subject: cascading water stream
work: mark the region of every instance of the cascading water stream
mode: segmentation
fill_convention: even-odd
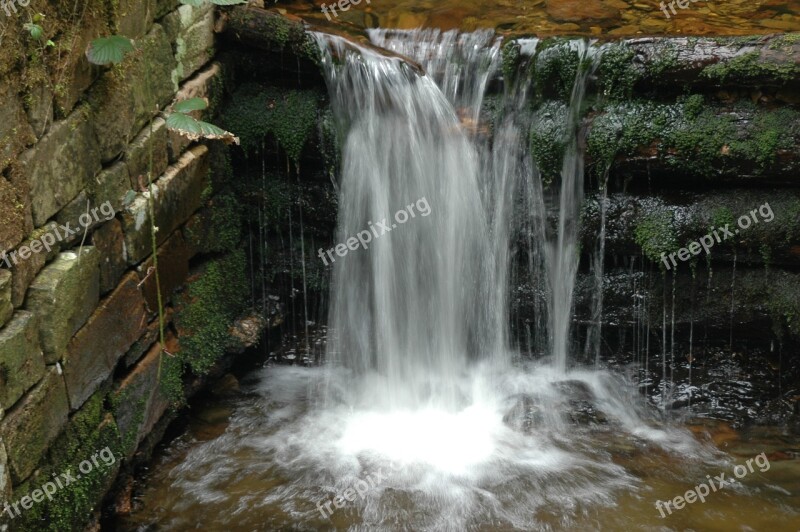
[[[470,362],[498,344],[493,335],[500,334],[487,314],[498,307],[486,298],[491,297],[485,264],[492,256],[492,239],[479,192],[479,155],[461,128],[454,109],[430,77],[418,75],[401,59],[388,60],[369,52],[353,53],[342,38],[319,36],[335,115],[345,134],[337,240],[342,242],[378,224],[385,225],[367,248],[352,252],[334,264],[332,303],[329,324],[334,333],[328,349],[328,361],[341,364],[360,377],[374,377],[382,392],[379,397],[365,397],[369,401],[385,401],[386,407],[413,406],[429,403],[454,406],[459,396],[454,384]],[[401,224],[394,214],[420,206],[430,209]],[[443,80],[458,86],[447,72]],[[456,71],[453,78],[464,77]]]
[[[569,109],[567,147],[561,180],[545,188],[528,150],[531,94],[525,81],[504,97],[505,116],[496,123],[490,143],[476,129],[486,85],[498,65],[499,46],[491,33],[463,34],[416,31],[371,33],[374,43],[414,58],[429,77],[398,57],[387,57],[334,36],[316,34],[342,147],[337,244],[366,231],[373,232],[368,249],[355,248],[334,261],[326,361],[322,368],[268,367],[250,389],[253,400],[240,407],[224,434],[193,449],[171,474],[176,510],[195,502],[212,512],[229,493],[242,494],[231,522],[251,530],[266,526],[251,509],[270,508],[272,530],[301,523],[308,529],[331,528],[325,504],[370,478],[370,488],[335,516],[337,528],[355,530],[454,530],[548,530],[595,526],[598,516],[641,487],[641,476],[610,456],[617,447],[625,457],[640,445],[657,447],[660,453],[707,460],[711,455],[685,431],[660,428],[631,385],[609,372],[569,367],[570,326],[578,261],[578,224],[583,182],[580,111],[592,68],[578,71]],[[548,293],[543,307],[547,354],[546,361],[517,361],[508,341],[508,283],[521,219],[530,232],[532,273]],[[594,47],[575,41],[574,47],[589,64]],[[413,207],[417,215],[401,223],[394,214]],[[551,228],[547,208],[557,212],[558,223]],[[590,422],[576,421],[601,411],[603,415]]]

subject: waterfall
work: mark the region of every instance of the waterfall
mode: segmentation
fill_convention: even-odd
[[[402,59],[390,59],[366,50],[354,50],[340,37],[318,35],[333,109],[343,136],[339,214],[336,241],[342,243],[366,230],[375,236],[369,244],[335,260],[329,324],[333,333],[327,352],[329,362],[342,365],[358,375],[379,378],[380,398],[389,407],[430,404],[454,405],[458,398],[455,382],[471,360],[480,359],[501,343],[502,332],[490,314],[501,306],[495,300],[493,239],[480,191],[480,161],[477,149],[463,129],[455,108],[431,77],[420,75]],[[469,117],[478,115],[484,85],[491,68],[487,66],[482,77],[473,67],[462,71],[447,69],[440,76],[453,95],[472,94],[462,102]],[[401,225],[396,214],[410,210],[421,201],[430,208],[428,215],[416,215]],[[438,35],[430,35],[432,44],[429,54],[435,54]],[[466,91],[458,90],[468,83],[476,84]],[[409,40],[405,44],[409,49],[418,44]],[[371,230],[379,223],[388,229]]]
[[[532,239],[534,278],[545,279],[547,328],[547,351],[553,355],[554,367],[563,373],[568,365],[575,279],[577,274],[580,208],[583,195],[583,147],[580,114],[596,49],[582,40],[571,43],[580,60],[567,113],[565,152],[560,183],[545,194],[527,145],[530,125],[523,117],[532,97],[526,83],[506,99],[504,116],[495,129],[491,148],[475,131],[488,79],[498,69],[499,45],[491,31],[463,34],[434,30],[412,31],[371,30],[369,35],[376,45],[419,62],[425,75],[400,58],[389,58],[354,45],[339,37],[317,34],[323,54],[323,66],[337,122],[344,139],[337,242],[344,242],[379,220],[392,220],[395,212],[424,197],[433,211],[428,219],[415,219],[372,242],[369,249],[359,249],[334,262],[328,360],[361,375],[373,372],[381,376],[384,397],[392,406],[437,400],[451,403],[458,398],[453,382],[471,361],[489,359],[499,364],[508,363],[508,290],[516,196],[527,192],[527,209],[537,237]],[[548,230],[545,226],[547,203],[558,204],[556,229]]]

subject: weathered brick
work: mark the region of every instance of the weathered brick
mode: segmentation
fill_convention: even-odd
[[[38,321],[36,316],[26,311],[18,311],[0,332],[0,408],[8,410],[22,397],[24,393],[40,380],[45,371],[44,360],[38,337]]]
[[[53,92],[47,83],[35,84],[27,88],[27,93],[25,97],[26,105],[26,110],[29,122],[37,138],[41,138],[48,130],[53,121]]]
[[[158,229],[157,236],[159,245],[178,227],[184,223],[202,204],[202,194],[208,182],[208,149],[204,146],[198,145],[185,153],[176,164],[170,166],[163,176],[154,184],[155,194],[154,204],[155,224]],[[123,212],[122,219],[128,263],[135,266],[151,253],[150,217],[146,192],[139,195]]]
[[[200,210],[188,220],[183,229],[184,239],[188,248],[190,259],[199,253],[205,253],[208,247],[208,241],[212,231],[212,211],[207,207]]]
[[[159,282],[161,290],[162,302],[166,304],[174,290],[183,284],[189,274],[189,250],[184,241],[181,231],[175,231],[170,237],[158,250],[158,262]],[[155,275],[149,270],[153,265],[152,256],[136,268],[143,281],[142,290],[147,306],[151,312],[158,312],[158,302]]]
[[[25,176],[30,187],[31,209],[34,225],[39,227],[76,197],[94,175],[101,169],[98,146],[93,135],[92,128],[85,113],[79,109],[72,113],[68,118],[53,125],[48,133],[32,148],[23,153],[19,158],[19,172]]]
[[[108,70],[92,88],[89,95],[92,120],[102,162],[112,161],[126,148],[127,144],[155,114],[157,108],[165,106],[172,98],[174,91],[169,76],[174,67],[175,62],[171,47],[161,26],[156,23],[147,36],[137,41],[138,53],[129,54],[118,69]]]
[[[8,468],[8,462],[7,454],[3,440],[0,437],[0,506],[4,506],[6,502],[11,501],[12,495],[12,484]]]
[[[117,26],[117,31],[119,35],[123,35],[132,39],[137,39],[146,34],[152,26],[154,18],[156,5],[154,0],[120,0],[115,4],[114,13],[114,20]]]
[[[97,204],[86,191],[81,191],[78,196],[60,211],[56,216],[55,221],[61,226],[65,226],[69,223],[69,229],[74,233],[68,236],[66,229],[59,232],[64,236],[61,242],[63,247],[67,247],[79,244],[88,240],[88,235],[103,222],[107,220],[106,216],[101,213]],[[96,216],[91,215],[94,209],[99,209],[95,211]]]
[[[67,423],[69,409],[64,382],[56,367],[50,367],[46,372],[44,377],[7,415],[0,425],[0,434],[5,442],[12,481],[16,484],[22,481],[30,475],[45,452]]]
[[[144,331],[147,323],[143,297],[137,285],[138,277],[132,272],[125,276],[119,286],[102,302],[86,324],[75,336],[69,344],[64,364],[64,373],[71,407],[76,410],[112,373],[119,360]]]
[[[3,79],[0,85],[0,99],[3,103],[0,107],[0,173],[6,168],[14,157],[18,155],[26,146],[35,142],[36,137],[29,123],[17,91],[21,85],[19,79]]]
[[[169,400],[164,393],[159,382],[159,371],[161,352],[160,344],[154,344],[146,355],[120,384],[112,398],[115,409],[115,416],[123,441],[129,446],[126,450],[131,456],[145,436],[150,432],[169,406]],[[166,340],[167,350],[175,349],[175,339],[171,336]]]
[[[62,253],[38,275],[29,288],[25,308],[39,316],[39,335],[46,362],[50,364],[57,362],[64,356],[69,341],[86,322],[99,302],[99,253],[94,247],[88,246],[82,249],[81,257],[71,251]]]
[[[163,174],[169,164],[167,148],[168,138],[168,132],[165,121],[161,118],[156,118],[152,123],[152,133],[150,124],[146,125],[126,150],[125,157],[128,168],[130,180],[130,188],[139,191],[147,186],[147,174],[150,164],[151,148],[152,150],[152,175],[154,179]]]
[[[2,269],[0,272],[0,327],[6,324],[11,317],[14,309],[11,298],[12,278],[12,273],[8,270]]]
[[[156,0],[155,18],[159,19],[181,6],[180,0]]]
[[[107,202],[110,204],[115,213],[121,209],[123,199],[130,187],[129,171],[125,162],[118,162],[98,173],[91,187],[92,197],[93,201],[92,208],[99,207]],[[101,222],[109,219],[108,216],[114,217],[112,213],[107,216],[102,213],[98,212]]]
[[[33,228],[27,182],[23,176],[17,176],[20,178],[10,180],[0,176],[0,250],[8,250],[20,243],[23,239]]]
[[[21,307],[24,302],[29,285],[46,263],[58,254],[61,246],[60,238],[53,238],[57,242],[48,250],[44,248],[39,252],[33,253],[26,259],[21,259],[18,251],[24,247],[30,248],[32,242],[39,240],[45,233],[49,233],[54,237],[61,234],[56,222],[51,222],[31,234],[29,239],[15,250],[16,263],[10,255],[5,261],[12,265],[12,302],[15,308]]]
[[[135,364],[152,346],[159,339],[159,321],[157,315],[148,325],[144,334],[134,343],[126,354],[124,360],[125,367],[129,368]],[[171,306],[164,309],[164,320],[165,324],[169,324],[172,320],[173,310]]]
[[[112,219],[97,229],[92,236],[92,242],[99,252],[100,284],[100,293],[104,294],[116,287],[127,268],[124,246],[124,237],[121,224],[117,219]]]
[[[171,74],[174,88],[178,89],[180,83],[193,75],[198,69],[211,60],[214,53],[214,30],[215,16],[212,4],[208,4],[202,8],[198,9],[187,5],[164,17],[164,25],[171,42],[175,42],[175,55],[176,65]]]

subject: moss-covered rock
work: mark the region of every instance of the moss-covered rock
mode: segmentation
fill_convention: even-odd
[[[704,96],[697,94],[680,98],[674,104],[660,104],[650,101],[636,101],[608,105],[593,121],[587,144],[587,152],[597,169],[603,169],[621,159],[640,159],[658,163],[667,171],[684,175],[709,178],[719,176],[756,177],[789,172],[796,163],[790,156],[800,141],[800,112],[787,108],[771,110],[758,107],[749,102],[740,102],[727,107],[707,102]]]
[[[543,96],[568,100],[572,91],[578,69],[580,65],[580,56],[574,42],[569,40],[561,39],[552,39],[541,44],[537,52],[535,62],[534,82],[537,92]]]
[[[222,114],[222,123],[225,128],[236,133],[240,137],[242,149],[247,153],[255,153],[268,138],[276,141],[290,159],[297,163],[317,123],[321,96],[319,92],[310,90],[285,90],[254,83],[241,86],[233,95],[230,103]]]
[[[97,509],[104,495],[109,489],[120,467],[122,458],[120,435],[113,417],[104,407],[105,391],[93,395],[78,412],[73,415],[65,429],[51,447],[42,464],[33,476],[14,490],[15,500],[40,488],[46,483],[52,481],[55,476],[63,480],[62,474],[70,472],[75,480],[54,493],[51,498],[44,498],[22,514],[14,524],[14,530],[25,531],[48,531],[81,530]]]
[[[247,8],[237,8],[232,10],[229,15],[226,31],[227,35],[246,44],[251,44],[270,51],[291,53],[301,59],[307,60],[317,65],[321,63],[319,50],[313,39],[306,31],[304,24],[300,19],[284,16],[277,12],[248,6]]]
[[[227,255],[209,261],[185,293],[174,318],[180,333],[180,357],[182,362],[198,375],[205,375],[232,344],[229,329],[234,320],[241,314],[248,305],[249,299],[249,285],[244,251],[238,250]]]
[[[543,181],[547,184],[560,175],[566,147],[567,137],[566,125],[568,120],[567,111],[567,106],[559,102],[549,100],[534,112],[530,137],[531,156],[537,164],[541,173]]]

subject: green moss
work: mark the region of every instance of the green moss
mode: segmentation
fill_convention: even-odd
[[[587,143],[588,154],[598,168],[606,168],[618,155],[631,156],[642,154],[658,157],[676,171],[691,175],[711,177],[723,172],[732,172],[739,168],[753,168],[756,173],[766,174],[777,161],[781,151],[792,149],[800,133],[800,112],[787,108],[771,111],[765,111],[748,103],[739,103],[732,108],[721,108],[707,104],[702,95],[691,95],[679,98],[675,104],[660,105],[652,102],[626,102],[606,106],[603,113],[594,120]],[[743,117],[752,118],[748,123]]]
[[[103,405],[104,391],[94,394],[80,410],[72,416],[66,428],[51,447],[45,464],[29,479],[13,491],[20,497],[30,493],[52,479],[56,475],[71,471],[77,480],[56,491],[51,500],[47,498],[22,514],[19,522],[15,521],[15,530],[26,531],[47,531],[82,530],[111,484],[123,455],[121,439],[116,424]],[[115,462],[109,465],[96,456],[99,465],[92,464],[92,470],[88,473],[80,472],[79,464],[106,448],[114,454]]]
[[[603,95],[612,100],[629,99],[637,82],[642,78],[642,74],[633,64],[635,52],[624,43],[609,45],[602,55],[598,69],[598,76]]]
[[[764,301],[772,321],[773,331],[780,340],[786,336],[797,338],[800,333],[800,295],[793,277],[772,274],[769,289],[767,297],[762,293],[757,295],[759,301]]]
[[[753,162],[760,168],[765,170],[771,167],[777,159],[780,151],[793,149],[797,138],[800,137],[800,113],[792,109],[784,108],[768,112],[758,111],[749,129],[749,133],[746,137],[733,139],[730,145],[731,155]]]
[[[240,136],[242,149],[247,153],[253,153],[260,148],[265,138],[270,137],[276,140],[292,161],[297,162],[317,122],[320,96],[319,92],[308,90],[288,90],[253,83],[242,85],[232,96],[230,105],[222,113],[222,126]]]
[[[587,152],[594,164],[595,173],[602,174],[612,164],[618,155],[631,156],[644,152],[653,151],[655,142],[667,132],[668,126],[672,121],[672,109],[649,102],[631,102],[606,107],[605,112],[594,120],[587,142]]]
[[[764,79],[786,82],[793,80],[800,74],[800,68],[792,62],[774,63],[762,57],[758,50],[736,56],[726,61],[721,61],[715,64],[705,67],[700,76],[717,83],[722,84],[729,82],[739,83],[756,81]]]
[[[283,16],[276,12],[269,12],[258,18],[265,26],[265,35],[271,42],[274,49],[278,51],[288,51],[300,58],[309,60],[319,65],[321,61],[319,49],[311,36],[307,33],[303,23]],[[252,14],[244,10],[231,12],[231,17],[241,17],[244,26],[252,25]]]
[[[735,218],[733,212],[727,207],[719,207],[712,212],[711,217],[711,224],[708,230],[711,230],[728,226],[732,227],[735,223]]]
[[[646,65],[646,77],[652,79],[656,79],[662,76],[666,72],[674,69],[679,66],[679,51],[677,46],[673,42],[659,48],[658,54],[654,59]]]
[[[534,83],[538,93],[548,97],[554,97],[564,99],[569,99],[580,63],[578,52],[569,41],[561,39],[552,39],[541,46],[535,60]]]
[[[538,166],[544,182],[548,184],[556,177],[560,176],[566,145],[566,139],[567,107],[557,102],[551,101],[543,104],[534,114],[533,125],[530,136],[530,143],[531,155]]]
[[[210,245],[206,252],[228,252],[233,251],[240,245],[242,230],[242,208],[238,199],[231,193],[217,195],[211,202],[211,225],[208,240]]]
[[[159,384],[162,391],[169,400],[173,408],[177,408],[185,404],[184,375],[184,365],[181,357],[162,352],[161,357],[160,380]]]
[[[516,41],[510,40],[504,44],[501,51],[502,55],[502,70],[505,81],[507,87],[511,86],[517,75],[519,66],[521,46]]]
[[[713,108],[704,108],[698,112],[694,105],[690,105],[690,113],[687,112],[681,101],[675,108],[674,119],[668,128],[661,137],[661,150],[664,155],[675,154],[675,157],[667,157],[668,163],[677,170],[708,177],[716,173],[715,162],[724,162],[720,159],[726,154],[730,142],[736,137],[737,131],[732,115],[717,114]]]
[[[183,298],[180,310],[176,312],[175,323],[182,332],[180,358],[197,375],[205,375],[232,344],[228,329],[233,322],[246,308],[249,297],[249,289],[244,251],[240,249],[222,257],[214,259],[208,262],[198,280],[190,284]]]
[[[641,248],[646,257],[655,262],[660,262],[662,253],[668,254],[679,248],[676,230],[672,213],[667,210],[660,210],[646,214],[636,225],[634,229],[634,237],[636,242]]]

